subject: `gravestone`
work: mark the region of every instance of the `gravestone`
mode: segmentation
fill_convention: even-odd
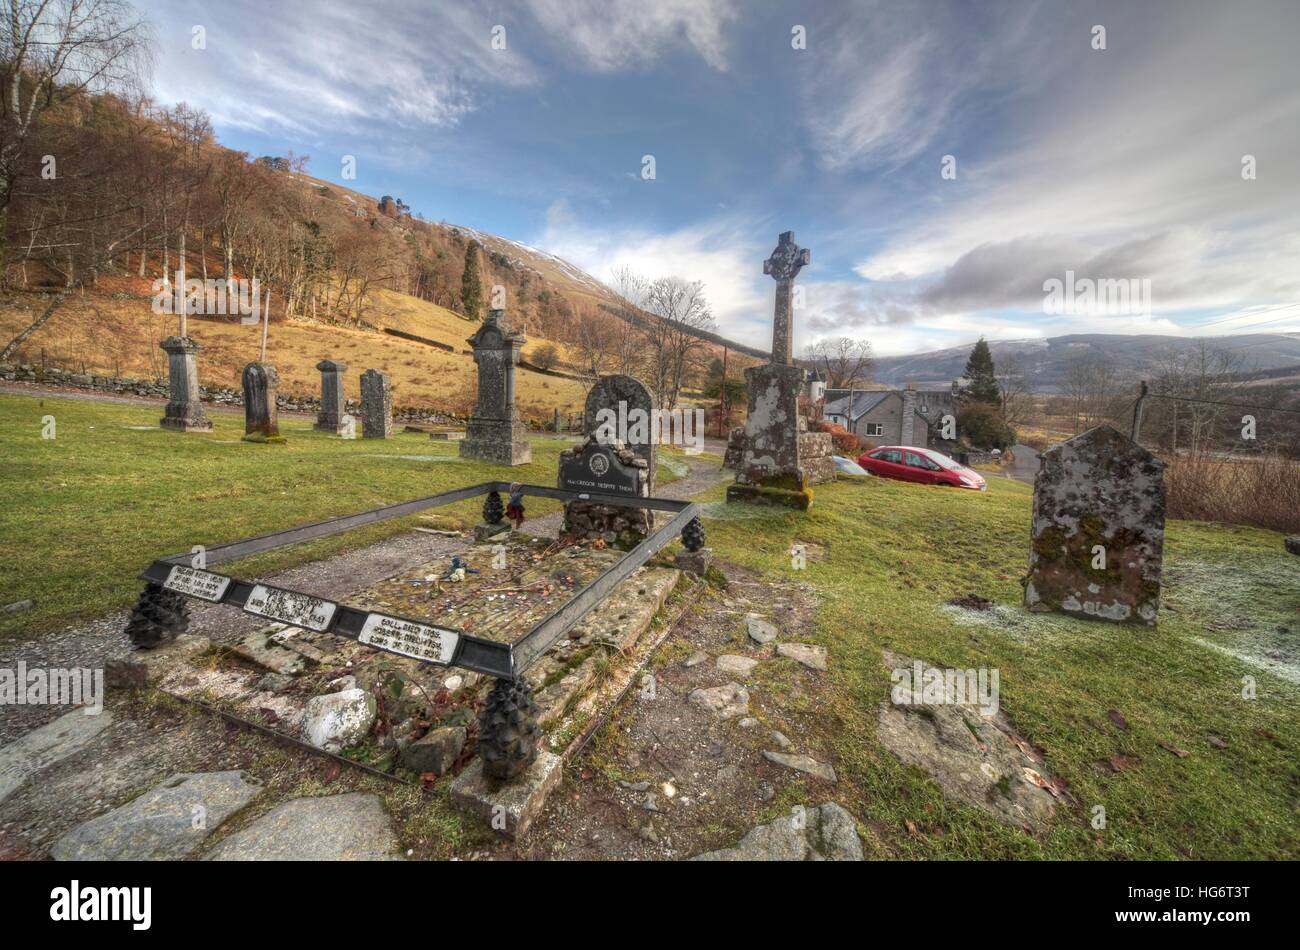
[[[321,406],[314,429],[343,435],[348,428],[345,406],[343,375],[347,368],[347,364],[339,361],[324,359],[315,366],[321,373]]]
[[[565,490],[628,497],[649,497],[648,463],[633,451],[616,442],[609,444],[598,441],[594,435],[581,445],[560,453],[557,487]],[[597,500],[576,500],[566,503],[561,535],[569,535],[578,540],[597,540],[626,549],[633,547],[648,535],[653,526],[650,510],[605,504]]]
[[[835,472],[830,435],[809,431],[806,399],[807,371],[792,362],[792,288],[795,277],[811,258],[808,250],[796,246],[792,231],[780,234],[778,245],[764,265],[764,273],[777,280],[771,363],[745,369],[748,394],[748,413],[743,434],[729,445],[728,456],[735,463],[736,483],[728,487],[727,500],[781,505],[805,509],[812,503],[810,486],[834,480]]]
[[[647,463],[648,494],[653,495],[656,473],[656,447],[661,433],[653,431],[654,405],[650,391],[640,380],[628,375],[601,376],[588,394],[584,408],[584,433],[589,437],[596,436],[607,445],[617,440]],[[600,426],[602,419],[613,424]]]
[[[1101,425],[1043,452],[1035,481],[1031,534],[1030,570],[1025,582],[1025,604],[1033,611],[1055,610],[1078,616],[1149,625],[1156,624],[1160,593],[1166,500],[1162,464],[1157,457],[1110,426]]]
[[[165,408],[165,415],[159,422],[162,428],[185,432],[194,431],[212,431],[212,423],[201,407],[196,355],[202,346],[192,338],[172,336],[163,340],[159,346],[168,354],[169,366],[169,400]]]
[[[274,367],[260,362],[252,362],[244,368],[242,376],[246,428],[244,441],[277,444],[283,444],[287,440],[278,432],[278,414],[277,397],[279,381],[278,374]]]
[[[384,372],[374,369],[369,369],[361,375],[361,395],[364,438],[389,438],[392,430],[392,400],[389,376]]]
[[[478,330],[468,341],[472,347],[478,375],[478,390],[476,407],[467,427],[465,439],[460,442],[459,456],[513,467],[531,462],[531,448],[515,402],[515,371],[525,339],[524,334],[514,332],[506,321],[504,310],[492,310]]]

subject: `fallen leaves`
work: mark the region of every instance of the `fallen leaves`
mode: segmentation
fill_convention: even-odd
[[[1168,742],[1161,741],[1158,744],[1161,748],[1169,752],[1179,758],[1186,758],[1190,753]]]
[[[1127,719],[1118,711],[1114,709],[1110,709],[1107,713],[1107,717],[1116,727],[1122,731],[1127,731],[1128,727]]]

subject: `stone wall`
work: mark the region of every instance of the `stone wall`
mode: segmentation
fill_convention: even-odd
[[[165,378],[149,380],[76,373],[53,367],[44,369],[28,364],[14,365],[0,363],[0,380],[4,380],[95,391],[116,395],[166,399],[169,395],[169,381]],[[394,420],[404,422],[428,422],[452,425],[463,425],[467,419],[426,407],[396,407],[393,412]],[[200,397],[203,402],[234,407],[243,407],[243,390],[200,385]],[[284,412],[315,413],[320,412],[320,398],[313,396],[301,396],[280,393],[277,397],[277,407]],[[360,415],[361,402],[349,399],[345,401],[346,412]]]

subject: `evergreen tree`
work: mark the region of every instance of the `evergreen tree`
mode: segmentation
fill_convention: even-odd
[[[964,395],[969,402],[999,404],[1001,396],[1000,389],[996,378],[994,364],[990,349],[982,336],[973,348],[964,371],[964,375],[968,382],[963,391]]]
[[[475,320],[482,319],[483,293],[479,270],[478,253],[480,246],[477,241],[471,241],[466,250],[461,292],[462,311],[465,316]]]

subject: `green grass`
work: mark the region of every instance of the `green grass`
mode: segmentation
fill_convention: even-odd
[[[913,858],[1024,858],[1221,859],[1300,857],[1297,816],[1300,693],[1292,683],[1197,642],[1219,626],[1250,622],[1232,607],[1231,591],[1272,624],[1287,617],[1290,642],[1300,630],[1300,567],[1273,532],[1181,522],[1168,524],[1164,562],[1169,575],[1159,627],[1148,629],[1025,612],[1019,605],[1027,562],[1031,488],[999,478],[982,494],[875,480],[818,487],[809,513],[764,510],[707,521],[709,542],[723,558],[791,578],[789,546],[796,541],[820,543],[829,555],[797,575],[818,588],[818,639],[830,652],[830,688],[820,699],[821,736],[809,738],[810,752],[831,757],[841,779],[830,794],[859,817],[874,855]],[[922,771],[902,766],[875,738],[875,711],[890,689],[880,650],[898,651],[944,667],[1000,669],[1001,707],[1025,738],[1045,751],[1048,768],[1066,780],[1078,806],[1059,809],[1050,830],[1038,837],[1006,826],[977,809],[946,801]],[[1001,623],[969,623],[971,615],[943,606],[950,599],[971,592],[999,602]],[[1214,565],[1222,594],[1179,587],[1179,564]],[[1101,765],[1119,752],[1138,759],[1118,774]],[[1089,824],[1094,805],[1104,805],[1108,827],[1095,831]],[[1242,676],[1257,677],[1257,699],[1242,699]],[[1108,709],[1118,710],[1129,722],[1123,733],[1106,719]],[[1228,742],[1226,750],[1208,746],[1210,733]],[[1190,752],[1175,758],[1160,741]],[[1272,582],[1285,570],[1292,584]]]
[[[793,576],[788,550],[793,541],[814,542],[827,552],[797,575],[818,591],[817,640],[830,649],[826,690],[799,701],[814,705],[822,729],[799,739],[809,753],[833,761],[840,778],[829,794],[857,815],[872,855],[911,858],[1300,858],[1296,818],[1300,784],[1300,687],[1248,660],[1261,653],[1294,652],[1300,624],[1300,573],[1275,532],[1181,522],[1168,525],[1162,620],[1155,630],[1028,613],[1018,607],[1027,560],[1030,488],[994,478],[987,493],[953,491],[872,479],[818,487],[809,513],[721,504],[724,485],[704,496],[709,542],[721,557],[787,579]],[[24,637],[130,605],[139,591],[138,572],[157,556],[276,530],[499,477],[553,485],[560,440],[536,440],[532,464],[510,470],[473,463],[403,459],[397,456],[455,457],[456,446],[405,433],[386,441],[347,441],[311,432],[307,419],[285,419],[286,447],[241,444],[242,416],[215,412],[215,433],[200,435],[124,428],[157,424],[158,408],[0,396],[0,603],[32,599],[32,612],[0,615],[0,635]],[[875,711],[890,689],[880,650],[889,648],[941,666],[999,668],[1002,710],[1066,782],[1078,805],[1061,808],[1048,831],[1035,836],[1003,825],[979,810],[946,801],[925,774],[901,765],[875,738]],[[406,519],[248,560],[237,571],[247,577],[359,545],[419,522]],[[950,598],[973,593],[998,601],[1000,610],[974,615],[944,606]],[[471,524],[478,518],[478,501],[445,508],[448,523]],[[1117,753],[1137,759],[1119,774],[1100,765]],[[1105,806],[1109,826],[1097,831],[1088,824],[1095,804]],[[57,418],[58,439],[41,440],[41,417]],[[1257,699],[1242,699],[1242,675],[1257,677]],[[1123,733],[1106,719],[1111,708],[1128,719]],[[555,509],[555,504],[529,503],[530,517]],[[1180,759],[1158,746],[1162,741],[1190,752]],[[1211,733],[1228,742],[1224,750],[1206,744]],[[782,688],[776,666],[766,690]]]
[[[5,495],[0,515],[0,605],[32,599],[33,610],[0,616],[0,637],[29,636],[132,605],[139,592],[138,574],[156,557],[284,529],[495,478],[552,486],[555,482],[558,452],[568,444],[549,439],[535,439],[531,464],[510,468],[457,460],[457,443],[436,443],[422,433],[397,433],[390,440],[346,440],[312,431],[308,418],[281,418],[281,431],[289,440],[282,446],[243,443],[243,414],[213,411],[214,432],[185,434],[130,426],[157,426],[162,407],[0,395],[0,487]],[[313,560],[428,523],[409,517],[244,560],[231,569],[246,577]],[[432,510],[448,524],[468,527],[480,518],[481,499]],[[529,500],[530,518],[558,510],[556,501]],[[56,439],[41,439],[43,416],[55,417]],[[676,477],[664,470],[661,485]]]

